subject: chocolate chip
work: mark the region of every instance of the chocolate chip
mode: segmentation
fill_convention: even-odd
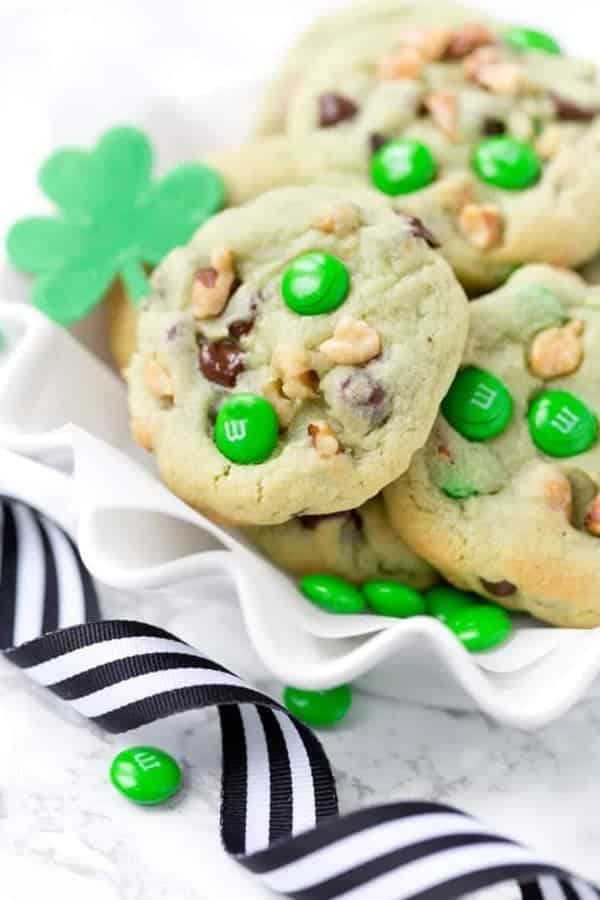
[[[358,114],[358,106],[350,99],[340,94],[334,93],[325,93],[320,96],[319,101],[319,125],[324,128],[335,126],[342,122],[353,119]]]
[[[441,245],[431,232],[419,218],[412,216],[407,216],[407,220],[410,233],[415,237],[422,239],[433,249],[439,248]]]
[[[172,342],[176,339],[178,330],[178,324],[173,324],[167,329],[165,337],[168,342]]]
[[[200,370],[208,381],[227,387],[235,387],[238,375],[245,369],[241,348],[237,341],[229,338],[213,342],[200,343],[198,358]]]
[[[517,593],[517,586],[507,580],[503,580],[498,582],[490,582],[480,577],[480,581],[484,589],[489,593],[497,597],[509,597]]]
[[[340,387],[341,394],[345,403],[356,408],[368,418],[372,427],[380,427],[389,416],[391,403],[383,386],[377,381],[364,369],[358,369],[342,381]]]
[[[483,122],[481,130],[484,135],[492,137],[493,136],[503,135],[506,131],[505,123],[500,119],[493,117],[486,117]]]
[[[600,109],[594,109],[580,106],[574,101],[563,97],[556,93],[551,92],[550,97],[554,104],[557,116],[560,121],[575,122],[585,122],[590,121],[600,114]]]
[[[203,286],[209,289],[214,288],[218,277],[218,273],[216,269],[212,267],[207,267],[197,271],[195,277]]]
[[[387,143],[390,139],[380,133],[374,132],[369,137],[369,144],[370,150],[372,155],[376,153],[379,149]]]

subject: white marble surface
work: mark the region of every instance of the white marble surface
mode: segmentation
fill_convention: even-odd
[[[118,739],[107,736],[70,713],[5,662],[0,665],[0,707],[2,711],[2,740],[0,744],[0,867],[3,896],[10,900],[31,900],[42,891],[49,900],[200,900],[259,900],[268,896],[223,854],[218,841],[219,767],[218,729],[215,714],[187,714]],[[357,694],[352,714],[339,728],[321,734],[335,769],[343,810],[395,799],[433,799],[463,807],[505,832],[543,850],[589,877],[600,878],[600,824],[596,813],[600,804],[600,781],[597,776],[600,740],[600,701],[590,701],[544,732],[528,735],[496,727],[478,714],[419,708]],[[161,600],[110,595],[104,604],[107,614],[160,623],[275,694],[280,687],[270,682],[247,644],[225,583],[216,583],[204,598]],[[106,772],[118,747],[146,741],[172,751],[185,765],[186,787],[174,805],[150,810],[132,806],[111,789]],[[487,895],[495,900],[513,900],[513,890],[497,889]]]
[[[40,204],[32,176],[44,155],[62,142],[89,143],[105,127],[119,121],[135,121],[152,132],[163,164],[186,157],[232,133],[231,123],[247,117],[247,109],[223,109],[223,119],[203,115],[206,96],[234,82],[261,80],[305,21],[321,8],[343,5],[344,0],[308,0],[292,4],[274,0],[119,0],[0,0],[0,95],[4,125],[0,154],[0,229]],[[0,892],[5,900],[30,900],[41,895],[51,900],[230,900],[235,897],[256,900],[264,896],[221,851],[218,839],[219,757],[215,715],[189,715],[134,736],[172,749],[186,765],[187,787],[174,806],[152,810],[133,808],[114,793],[107,781],[107,770],[118,743],[70,715],[9,665],[0,663]],[[551,854],[590,877],[600,878],[600,781],[597,776],[600,740],[600,700],[589,701],[541,734],[525,735],[493,726],[479,715],[417,708],[358,695],[351,716],[339,729],[322,735],[336,769],[343,810],[397,798],[434,798],[465,807],[499,828]],[[106,612],[160,623],[275,692],[243,639],[235,606],[217,591],[207,599],[144,602],[132,597],[111,597]],[[567,18],[563,0],[528,0],[527,18],[557,32],[568,46],[596,56],[600,15],[597,0],[569,0]],[[521,0],[480,0],[483,7],[521,18]],[[24,294],[25,283],[4,274],[1,288]],[[494,898],[513,895],[495,890]]]

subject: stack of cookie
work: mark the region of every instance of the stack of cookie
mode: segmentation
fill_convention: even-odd
[[[127,367],[133,436],[154,454],[163,480],[182,499],[218,521],[241,527],[272,560],[297,575],[323,570],[355,582],[387,577],[423,590],[442,576],[456,586],[559,626],[600,626],[600,373],[593,350],[600,338],[600,289],[574,271],[600,253],[600,81],[594,65],[567,57],[553,38],[541,31],[500,25],[458,5],[400,0],[370,0],[317,24],[295,49],[264,100],[258,135],[244,147],[211,158],[226,182],[231,207],[202,226],[188,246],[171,253],[153,275],[153,293],[137,317],[124,306],[113,306],[115,353]]]

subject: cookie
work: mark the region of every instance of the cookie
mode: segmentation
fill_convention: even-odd
[[[436,0],[425,5],[419,0],[363,0],[341,11],[322,17],[316,21],[290,50],[266,91],[260,107],[255,133],[260,137],[285,133],[288,110],[295,92],[319,56],[334,46],[341,36],[360,33],[365,27],[378,24],[397,30],[417,25],[421,27],[434,27],[442,24],[453,25],[466,24],[472,21],[473,11],[463,5]]]
[[[277,525],[295,516],[328,514],[360,506],[406,470],[413,454],[425,441],[460,360],[467,328],[467,298],[443,258],[430,246],[431,238],[419,221],[394,213],[384,199],[369,191],[350,195],[326,188],[282,188],[215,217],[199,230],[189,245],[170,254],[153,276],[153,293],[139,315],[137,349],[128,371],[132,429],[138,442],[154,451],[163,480],[179,496],[194,507],[238,524]]]
[[[600,412],[600,367],[597,350],[600,340],[600,288],[589,285],[574,273],[541,265],[521,268],[502,288],[471,305],[470,331],[462,367],[444,401],[441,414],[425,447],[416,455],[407,474],[384,491],[390,519],[398,535],[456,585],[560,627],[594,627],[600,625],[600,444],[597,437]]]
[[[326,516],[306,516],[296,518],[283,525],[246,529],[246,536],[275,564],[297,576],[320,572],[337,575],[357,584],[376,579],[388,579],[395,580],[419,590],[427,589],[437,582],[437,575],[430,565],[413,553],[397,536],[391,528],[382,498],[378,495],[358,509]]]

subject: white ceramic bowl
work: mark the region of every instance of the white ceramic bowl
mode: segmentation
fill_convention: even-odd
[[[477,706],[500,722],[524,728],[536,728],[558,717],[584,695],[600,671],[600,631],[569,631],[545,628],[526,619],[518,620],[514,636],[497,651],[473,656],[437,621],[423,617],[402,621],[372,615],[335,617],[314,607],[300,595],[293,581],[249,548],[238,534],[215,525],[179,501],[155,478],[150,457],[142,454],[129,439],[124,387],[115,375],[72,337],[25,304],[0,302],[0,329],[7,337],[0,361],[0,490],[41,507],[77,536],[86,563],[102,584],[128,591],[203,595],[213,575],[226,574],[234,586],[250,640],[267,669],[283,682],[317,690],[357,680],[367,689],[395,697],[450,707]]]

